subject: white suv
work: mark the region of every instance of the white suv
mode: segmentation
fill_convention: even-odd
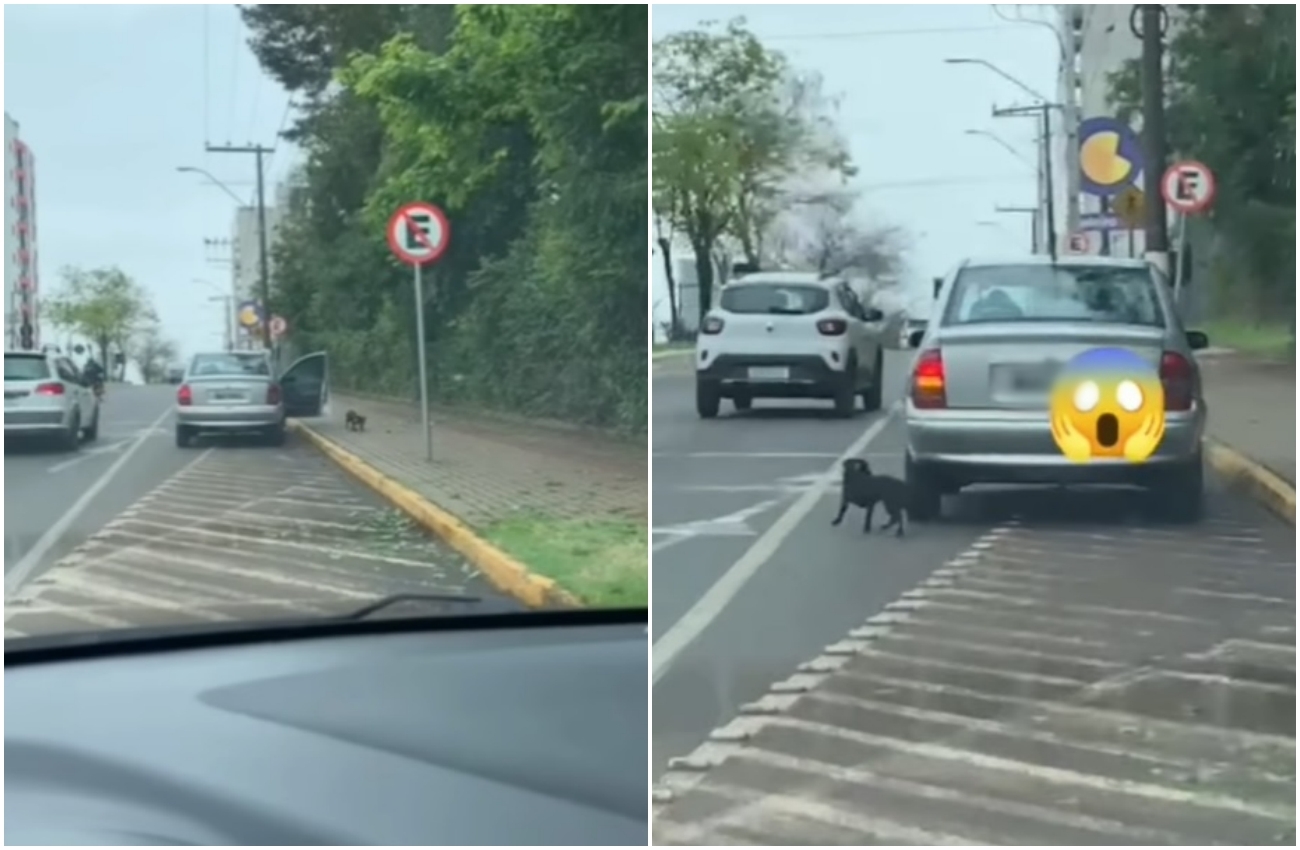
[[[840,416],[852,416],[858,396],[868,412],[881,407],[883,312],[863,305],[845,279],[808,273],[764,272],[745,276],[721,288],[717,306],[703,317],[696,347],[696,409],[702,418],[716,417],[722,397],[731,399],[737,411],[749,410],[755,398],[803,399],[808,398],[832,399]]]
[[[65,450],[75,450],[83,438],[91,442],[97,437],[99,424],[99,405],[92,388],[72,361],[66,357],[55,353],[20,351],[6,351],[4,383],[5,403],[5,438],[25,436],[54,436]]]

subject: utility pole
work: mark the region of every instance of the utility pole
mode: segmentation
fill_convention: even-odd
[[[1141,76],[1142,123],[1141,135],[1144,159],[1143,189],[1145,197],[1145,247],[1147,260],[1167,274],[1170,268],[1167,214],[1161,191],[1161,181],[1167,165],[1167,146],[1164,105],[1163,56],[1163,38],[1168,15],[1162,4],[1146,4],[1138,7],[1130,21],[1134,25],[1142,45],[1140,64]]]
[[[1037,207],[1021,207],[995,206],[995,212],[1001,214],[1027,214],[1030,219],[1031,253],[1036,253],[1038,249],[1038,239],[1037,226],[1039,210]]]
[[[264,346],[268,349],[272,348],[270,325],[270,306],[269,264],[264,187],[264,156],[273,152],[275,148],[270,148],[259,145],[233,146],[214,146],[208,145],[206,150],[211,153],[233,153],[254,154],[256,162],[257,205],[259,252],[259,281],[260,299],[262,303],[262,316],[261,327]]]
[[[1061,108],[1060,104],[1042,103],[1035,105],[1002,109],[993,108],[993,117],[1035,116],[1039,117],[1041,137],[1041,152],[1043,167],[1043,201],[1045,209],[1044,238],[1050,256],[1054,259],[1058,253],[1051,151],[1051,110]]]
[[[1069,4],[1064,7],[1060,45],[1062,49],[1062,74],[1064,89],[1062,117],[1064,126],[1067,203],[1066,212],[1068,233],[1073,234],[1080,231],[1080,187],[1079,132],[1081,107],[1078,98],[1078,78],[1076,61],[1079,41],[1075,26],[1076,16],[1082,14],[1079,4]]]

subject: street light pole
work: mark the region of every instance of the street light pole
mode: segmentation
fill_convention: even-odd
[[[1166,206],[1162,198],[1161,184],[1167,161],[1167,144],[1165,122],[1163,64],[1163,38],[1168,16],[1164,6],[1159,4],[1145,4],[1134,10],[1140,23],[1141,53],[1142,144],[1144,153],[1143,186],[1145,198],[1145,251],[1148,261],[1167,274],[1170,268],[1168,230]]]
[[[993,117],[1038,116],[1041,133],[1041,152],[1043,163],[1043,199],[1045,214],[1044,235],[1049,254],[1054,260],[1058,253],[1052,168],[1050,114],[1052,109],[1060,108],[1059,104],[1045,102],[1035,105],[1002,109],[993,108]]]
[[[1040,211],[1038,207],[1013,207],[995,206],[995,212],[1002,214],[1025,214],[1029,216],[1030,220],[1031,253],[1036,253],[1038,250],[1038,216]]]
[[[270,328],[270,293],[268,243],[264,189],[264,155],[272,153],[275,149],[258,145],[236,146],[209,146],[206,151],[213,153],[251,153],[255,155],[257,177],[257,202],[259,257],[259,289],[262,306],[261,327],[264,347],[269,350],[273,347]]]

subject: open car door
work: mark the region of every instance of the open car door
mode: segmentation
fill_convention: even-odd
[[[329,380],[327,353],[317,352],[299,358],[290,365],[280,377],[286,415],[290,417],[320,417],[328,398]]]

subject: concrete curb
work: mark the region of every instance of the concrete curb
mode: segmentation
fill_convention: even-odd
[[[289,427],[304,437],[346,472],[379,495],[426,530],[448,544],[475,566],[496,589],[511,596],[531,608],[556,607],[581,607],[581,603],[561,588],[552,579],[532,573],[526,566],[478,535],[463,521],[434,504],[418,493],[384,474],[352,453],[300,422],[290,420]]]
[[[1211,468],[1231,484],[1248,492],[1258,501],[1290,525],[1295,526],[1296,502],[1296,492],[1293,486],[1279,476],[1247,456],[1223,443],[1206,438],[1205,443],[1205,457]]]

